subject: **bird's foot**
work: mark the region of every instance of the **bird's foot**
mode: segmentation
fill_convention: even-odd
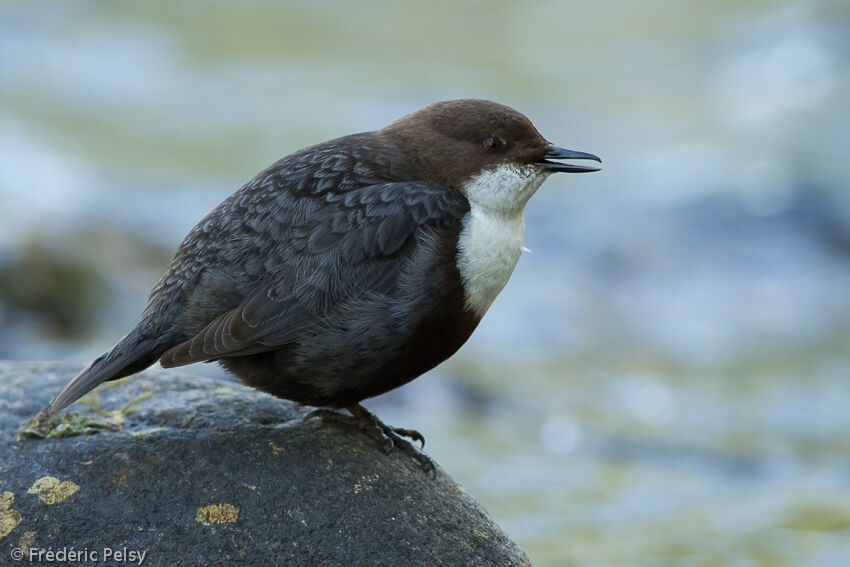
[[[421,443],[421,447],[424,447],[424,438],[417,430],[389,426],[380,421],[374,414],[359,404],[355,404],[346,408],[351,414],[350,416],[328,409],[316,409],[304,417],[304,421],[315,418],[330,422],[341,423],[358,428],[375,438],[383,445],[384,451],[387,455],[395,447],[420,465],[425,472],[432,478],[436,478],[436,466],[433,461],[418,449],[409,441],[405,437]]]

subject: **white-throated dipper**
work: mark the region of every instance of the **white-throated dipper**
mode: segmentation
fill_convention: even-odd
[[[216,360],[245,383],[279,397],[312,406],[349,409],[352,418],[327,409],[317,412],[321,417],[353,422],[382,439],[389,451],[395,445],[433,474],[435,465],[402,436],[424,441],[416,431],[387,427],[359,402],[407,383],[451,356],[469,337],[513,271],[524,243],[523,207],[547,177],[553,172],[591,172],[599,169],[555,160],[602,160],[591,154],[562,149],[547,142],[525,116],[509,107],[486,100],[468,99],[434,103],[403,117],[381,130],[345,136],[298,151],[276,162],[228,198],[197,224],[182,242],[166,274],[153,289],[140,322],[111,349],[94,360],[49,403],[48,413],[57,413],[101,383],[139,372],[159,360],[165,368]]]

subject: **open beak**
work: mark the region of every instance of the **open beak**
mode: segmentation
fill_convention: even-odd
[[[575,173],[600,171],[600,167],[587,166],[551,161],[549,160],[592,160],[601,163],[601,159],[593,154],[556,147],[552,146],[548,152],[544,155],[544,159],[537,162],[546,172],[571,172]]]

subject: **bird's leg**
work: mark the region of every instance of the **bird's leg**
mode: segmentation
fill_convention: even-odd
[[[358,403],[357,405],[345,408],[353,414],[351,416],[343,414],[335,410],[324,408],[319,408],[312,411],[305,416],[301,421],[306,422],[314,418],[318,418],[324,421],[339,423],[357,427],[365,430],[377,427],[384,433],[384,429],[388,429],[400,436],[407,437],[419,443],[424,448],[425,440],[423,435],[416,430],[404,428],[389,426],[378,420],[376,416]]]
[[[317,409],[305,416],[304,421],[316,417],[326,421],[335,422],[357,427],[377,439],[382,443],[387,454],[395,447],[412,459],[419,463],[423,470],[433,478],[436,478],[436,467],[432,460],[425,455],[404,437],[417,441],[424,447],[424,437],[416,430],[388,426],[379,420],[375,415],[360,404],[355,404],[345,408],[351,413],[351,417],[329,409]]]
[[[399,436],[407,437],[415,441],[420,442],[420,448],[424,448],[425,440],[421,433],[416,430],[404,428],[389,426],[380,421],[375,415],[360,404],[356,404],[346,408],[354,417],[362,423],[366,423],[366,428],[371,427],[375,427],[381,430],[383,434],[393,433]]]
[[[305,423],[313,419],[319,419],[323,421],[334,423],[341,423],[350,426],[358,426],[359,422],[353,417],[328,408],[319,408],[310,412],[302,418],[302,423]]]
[[[408,437],[416,441],[420,441],[424,448],[424,437],[417,431],[409,429],[391,427],[380,421],[375,415],[359,404],[355,404],[346,408],[360,423],[361,429],[380,438],[387,446],[387,453],[395,446],[410,458],[418,462],[424,471],[432,477],[436,478],[436,467],[432,460],[425,455],[404,437]]]
[[[319,408],[306,415],[301,421],[304,422],[317,418],[325,422],[342,424],[360,429],[379,437],[384,446],[384,451],[388,454],[392,449],[394,444],[392,439],[384,434],[381,430],[376,431],[373,423],[365,421],[353,415],[347,415],[335,410],[324,408]]]

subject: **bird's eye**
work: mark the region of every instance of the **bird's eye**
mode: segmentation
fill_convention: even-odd
[[[504,141],[500,138],[496,136],[491,135],[484,139],[482,143],[485,150],[491,153],[495,153],[501,151],[504,146]]]

